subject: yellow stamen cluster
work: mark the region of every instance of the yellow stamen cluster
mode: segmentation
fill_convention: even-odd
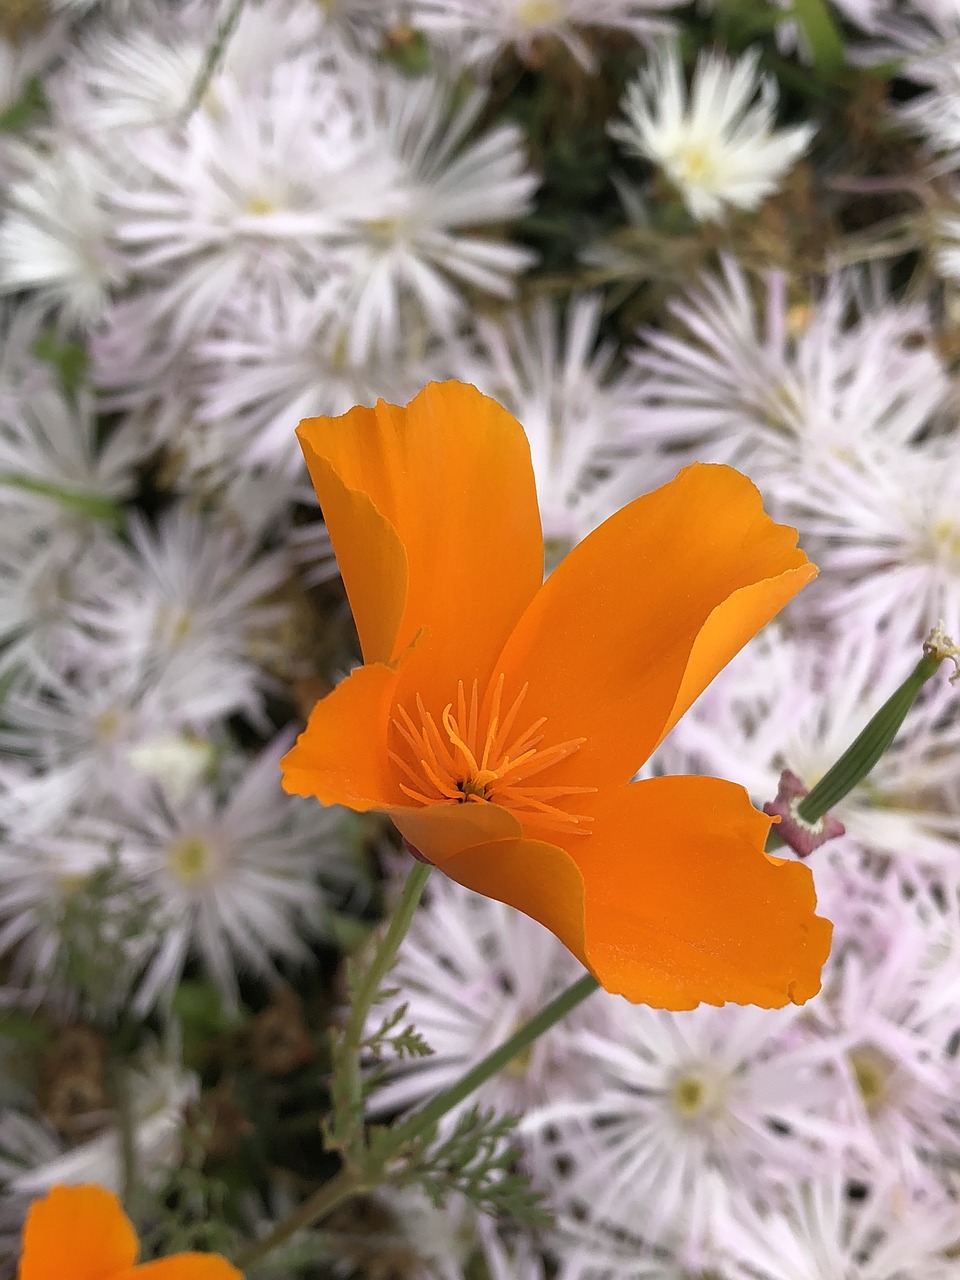
[[[443,708],[439,725],[418,694],[415,700],[419,723],[400,705],[392,722],[401,739],[412,752],[416,765],[391,750],[390,757],[412,785],[400,784],[403,794],[427,806],[439,803],[493,803],[513,811],[520,819],[539,825],[589,834],[582,825],[592,820],[584,815],[573,814],[554,803],[574,795],[591,793],[597,788],[562,785],[530,785],[530,779],[562,761],[579,749],[585,739],[579,738],[540,750],[546,717],[537,718],[524,732],[514,735],[514,726],[529,685],[525,684],[506,712],[502,713],[504,677],[502,673],[495,682],[488,712],[481,710],[477,680],[473,681],[468,701],[463,681],[458,683],[456,715],[452,701]]]

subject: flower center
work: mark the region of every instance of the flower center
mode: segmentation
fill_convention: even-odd
[[[186,835],[176,842],[170,851],[168,864],[171,872],[186,887],[211,879],[217,867],[218,860],[216,850],[208,841],[197,835]]]
[[[278,212],[278,206],[274,200],[267,196],[258,194],[250,196],[247,201],[245,207],[244,212],[250,215],[257,216],[268,216],[274,213]]]
[[[554,828],[590,834],[584,825],[592,819],[566,810],[561,803],[571,796],[595,792],[596,788],[561,785],[531,784],[531,780],[577,751],[585,739],[576,739],[543,748],[545,717],[537,718],[523,733],[514,729],[528,686],[524,686],[504,714],[502,673],[495,684],[489,712],[481,713],[477,680],[473,681],[468,701],[463,682],[458,683],[456,714],[452,701],[443,709],[439,724],[416,695],[417,719],[399,705],[392,722],[415,762],[391,751],[390,757],[409,781],[400,784],[403,793],[426,806],[441,803],[495,803],[514,812],[522,820]]]
[[[516,17],[521,24],[529,27],[544,26],[557,23],[564,15],[564,7],[560,0],[522,0],[516,10]]]
[[[934,526],[932,532],[932,541],[934,550],[940,558],[952,563],[960,563],[960,524],[948,519],[940,519]]]
[[[517,7],[516,16],[522,27],[546,27],[558,22],[563,18],[563,6],[560,0],[521,0]]]
[[[849,1060],[855,1081],[867,1111],[873,1113],[879,1110],[886,1098],[894,1069],[893,1063],[880,1051],[871,1046],[860,1046],[849,1052]]]
[[[690,1121],[717,1113],[722,1106],[724,1093],[721,1082],[692,1069],[679,1075],[671,1082],[670,1097],[674,1109],[681,1119]]]
[[[717,183],[717,172],[716,157],[702,144],[688,142],[679,147],[676,159],[677,169],[682,178],[691,184],[712,187]]]

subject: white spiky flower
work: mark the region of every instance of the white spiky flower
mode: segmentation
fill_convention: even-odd
[[[783,274],[772,272],[755,284],[734,259],[725,255],[719,273],[706,274],[694,288],[670,303],[671,327],[643,331],[631,357],[642,383],[642,402],[630,429],[637,442],[666,445],[685,456],[727,461],[748,471],[775,496],[784,468],[817,469],[824,454],[851,455],[876,442],[909,443],[937,432],[950,388],[925,306],[892,300],[884,280],[846,272],[832,273],[818,296],[791,300]]]
[[[91,998],[110,1011],[123,1005],[145,953],[143,942],[132,933],[140,907],[115,869],[120,835],[112,821],[75,811],[59,818],[52,806],[39,805],[34,830],[20,834],[14,825],[0,851],[0,951],[5,961],[5,978],[0,987],[0,1005],[34,1007],[45,999],[76,1011],[78,964],[86,975],[95,968],[94,980],[85,979],[80,1001],[85,1005]],[[91,929],[84,921],[96,922],[96,955],[91,953]],[[109,974],[101,971],[102,957],[108,958]],[[95,901],[88,891],[97,880]],[[3,783],[15,781],[6,770]],[[100,989],[108,982],[110,991]]]
[[[224,460],[235,465],[238,447],[249,464],[281,468],[291,477],[303,475],[303,462],[291,425],[303,418],[323,414],[338,415],[357,404],[373,404],[378,397],[404,404],[431,376],[416,350],[398,359],[375,357],[358,361],[350,357],[343,329],[349,303],[347,282],[335,277],[308,291],[289,289],[275,296],[265,294],[225,310],[218,332],[197,345],[201,379],[196,414],[198,431],[222,440]]]
[[[901,646],[917,645],[940,619],[948,636],[960,636],[960,470],[956,465],[956,439],[946,436],[907,447],[885,442],[872,448],[862,447],[851,455],[825,456],[820,467],[786,479],[781,491],[804,534],[806,548],[831,581],[831,594],[823,593],[821,607],[833,618],[859,628],[889,628]]]
[[[827,1276],[856,1280],[948,1280],[956,1269],[951,1257],[960,1236],[955,1203],[947,1200],[934,1204],[909,1199],[894,1180],[881,1181],[865,1188],[850,1185],[839,1168],[832,1168],[812,1182],[798,1180],[789,1190],[782,1207],[767,1212],[743,1203],[717,1227],[726,1273],[746,1280],[821,1280]]]
[[[44,531],[86,520],[112,518],[117,500],[129,496],[135,484],[134,468],[144,449],[135,432],[124,428],[107,434],[101,442],[92,397],[84,390],[71,402],[57,387],[39,387],[29,395],[19,395],[6,412],[0,407],[0,485],[3,491],[3,504]]]
[[[238,975],[248,969],[270,980],[276,977],[278,960],[303,966],[311,957],[304,940],[324,930],[324,896],[318,883],[351,879],[336,831],[338,813],[285,796],[280,789],[278,761],[291,742],[286,735],[271,744],[236,776],[228,760],[222,785],[197,788],[175,809],[158,793],[143,792],[117,798],[124,812],[125,838],[120,854],[123,868],[147,900],[156,902],[157,929],[150,941],[153,949],[133,1004],[140,1013],[170,1001],[188,956],[197,953],[227,1003],[237,1002]]]
[[[464,312],[463,286],[504,298],[515,293],[515,277],[535,260],[531,251],[482,231],[485,227],[511,220],[528,211],[538,179],[527,167],[521,130],[514,124],[501,124],[468,141],[488,95],[478,88],[453,108],[449,87],[429,77],[412,81],[380,70],[375,75],[355,76],[357,111],[370,127],[358,190],[363,190],[343,235],[338,261],[349,281],[350,319],[346,326],[347,352],[353,362],[368,358],[375,352],[396,352],[403,324],[423,334],[449,334]]]
[[[960,986],[955,939],[952,950],[943,947],[942,937],[929,923],[918,920],[912,904],[901,899],[894,923],[895,931],[878,960],[848,946],[832,961],[824,996],[813,1011],[836,1050],[836,1069],[844,1092],[839,1107],[851,1130],[851,1171],[871,1183],[890,1175],[917,1195],[936,1195],[960,1157],[960,1142],[955,1123],[953,1100],[958,1075],[951,1046],[959,1028],[954,1006]]]
[[[269,598],[280,590],[289,570],[284,553],[264,552],[241,530],[215,518],[201,518],[184,503],[168,509],[155,531],[138,515],[129,520],[130,547],[125,558],[125,590],[117,595],[108,591],[98,592],[84,615],[89,628],[115,653],[122,653],[127,663],[161,666],[173,658],[186,662],[191,654],[201,661],[214,649],[226,660],[247,666],[252,683],[262,678],[251,655],[262,661],[279,654],[279,628],[289,616],[287,606]]]
[[[758,74],[759,50],[750,50],[734,63],[720,54],[706,53],[699,56],[688,96],[677,46],[662,45],[643,74],[631,83],[621,104],[627,120],[613,123],[609,132],[631,151],[660,166],[679,191],[692,215],[699,220],[721,220],[728,208],[753,209],[778,187],[785,173],[808,147],[816,129],[809,123],[778,130],[774,123],[779,91],[773,78]]]
[[[175,347],[210,329],[222,307],[243,290],[284,285],[329,269],[329,236],[339,224],[338,187],[344,165],[356,160],[352,118],[336,77],[322,77],[315,62],[305,58],[285,65],[259,93],[244,93],[231,81],[220,86],[217,113],[195,112],[182,131],[157,132],[135,144],[133,134],[126,144],[128,174],[112,191],[116,236],[147,289],[142,297],[149,329],[167,325]]]
[[[23,512],[14,505],[0,521],[0,678],[11,682],[6,692],[20,694],[45,682],[52,671],[62,676],[83,662],[98,663],[100,656],[93,652],[95,644],[83,618],[95,595],[119,595],[125,587],[124,558],[114,537],[94,523],[86,530],[76,526],[44,531],[23,520]]]
[[[0,223],[0,291],[38,290],[41,297],[62,307],[68,318],[86,321],[101,315],[111,291],[123,284],[127,271],[113,236],[113,220],[104,203],[109,180],[104,163],[91,149],[65,134],[51,132],[32,146],[21,144],[12,149],[16,175],[7,187],[5,212]]]
[[[51,87],[61,114],[94,138],[157,126],[174,126],[183,120],[222,16],[216,6],[192,1],[172,8],[140,6],[123,22],[102,20],[82,29],[68,69],[53,79]],[[224,86],[255,93],[272,68],[318,42],[323,24],[321,12],[307,0],[275,0],[268,4],[244,3],[197,109],[216,114]]]
[[[749,1008],[703,1006],[680,1014],[623,1004],[612,1010],[605,1030],[581,1032],[577,1042],[593,1084],[584,1096],[542,1108],[525,1123],[525,1129],[553,1129],[553,1150],[565,1153],[573,1169],[563,1189],[563,1205],[593,1221],[659,1241],[691,1243],[711,1230],[710,1172],[718,1173],[732,1193],[753,1195],[815,1169],[826,1148],[836,1156],[847,1140],[846,1128],[830,1116],[839,1090],[824,1069],[830,1050],[804,1031],[800,1008],[772,1012]]]
[[[258,672],[209,646],[174,655],[162,667],[129,661],[129,655],[103,644],[90,646],[84,661],[62,675],[47,669],[41,682],[8,695],[0,741],[9,751],[0,764],[0,814],[21,839],[47,830],[82,805],[95,809],[117,796],[142,789],[143,763],[136,751],[168,739],[205,740],[220,730],[223,717],[240,712],[256,720],[260,702],[254,685]],[[182,782],[183,770],[174,770],[171,781]],[[156,776],[156,758],[151,773]]]

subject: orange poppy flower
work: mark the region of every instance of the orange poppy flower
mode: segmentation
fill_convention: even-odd
[[[31,1204],[25,1225],[17,1280],[243,1280],[241,1273],[217,1254],[184,1253],[136,1266],[139,1247],[136,1233],[115,1195],[99,1185],[55,1186],[47,1195]]]
[[[728,1000],[774,1007],[815,995],[832,928],[816,914],[809,869],[763,853],[769,822],[739,786],[706,777],[662,777],[632,783],[635,772],[718,671],[817,572],[796,545],[796,531],[771,522],[752,483],[728,466],[693,465],[665,486],[630,503],[575,546],[546,581],[535,483],[525,433],[504,409],[467,384],[430,384],[405,408],[384,403],[301,423],[298,433],[352,607],[365,662],[318,704],[282,765],[286,791],[359,810],[382,810],[424,858],[467,887],[513,905],[550,928],[608,990],[654,1006],[677,1009]]]

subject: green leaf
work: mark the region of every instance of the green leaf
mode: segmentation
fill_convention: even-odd
[[[47,330],[38,337],[34,344],[33,353],[39,359],[50,365],[58,377],[62,389],[69,399],[75,400],[78,393],[86,383],[89,366],[89,358],[85,347],[81,342],[73,340],[65,341],[53,331]]]
[[[32,77],[27,83],[19,100],[12,104],[0,113],[0,132],[12,133],[21,131],[29,125],[35,116],[47,110],[47,102],[40,77]]]
[[[355,953],[370,937],[373,927],[369,922],[361,920],[344,912],[328,909],[325,914],[324,921],[334,942],[340,951],[347,955]]]
[[[172,1013],[180,1021],[185,1041],[194,1043],[216,1037],[235,1025],[236,1019],[224,1009],[220,995],[212,985],[201,981],[183,980],[172,998]]]
[[[838,29],[824,0],[794,0],[793,13],[807,41],[815,67],[823,74],[832,75],[842,69],[846,62],[844,46]]]
[[[45,1047],[51,1039],[51,1032],[45,1024],[36,1018],[16,1011],[6,1011],[0,1017],[0,1039],[11,1041],[23,1047],[38,1049]]]
[[[0,487],[7,486],[48,498],[65,508],[85,517],[105,523],[114,529],[122,529],[124,521],[123,510],[120,505],[104,495],[68,489],[42,478],[14,472],[0,472]]]

